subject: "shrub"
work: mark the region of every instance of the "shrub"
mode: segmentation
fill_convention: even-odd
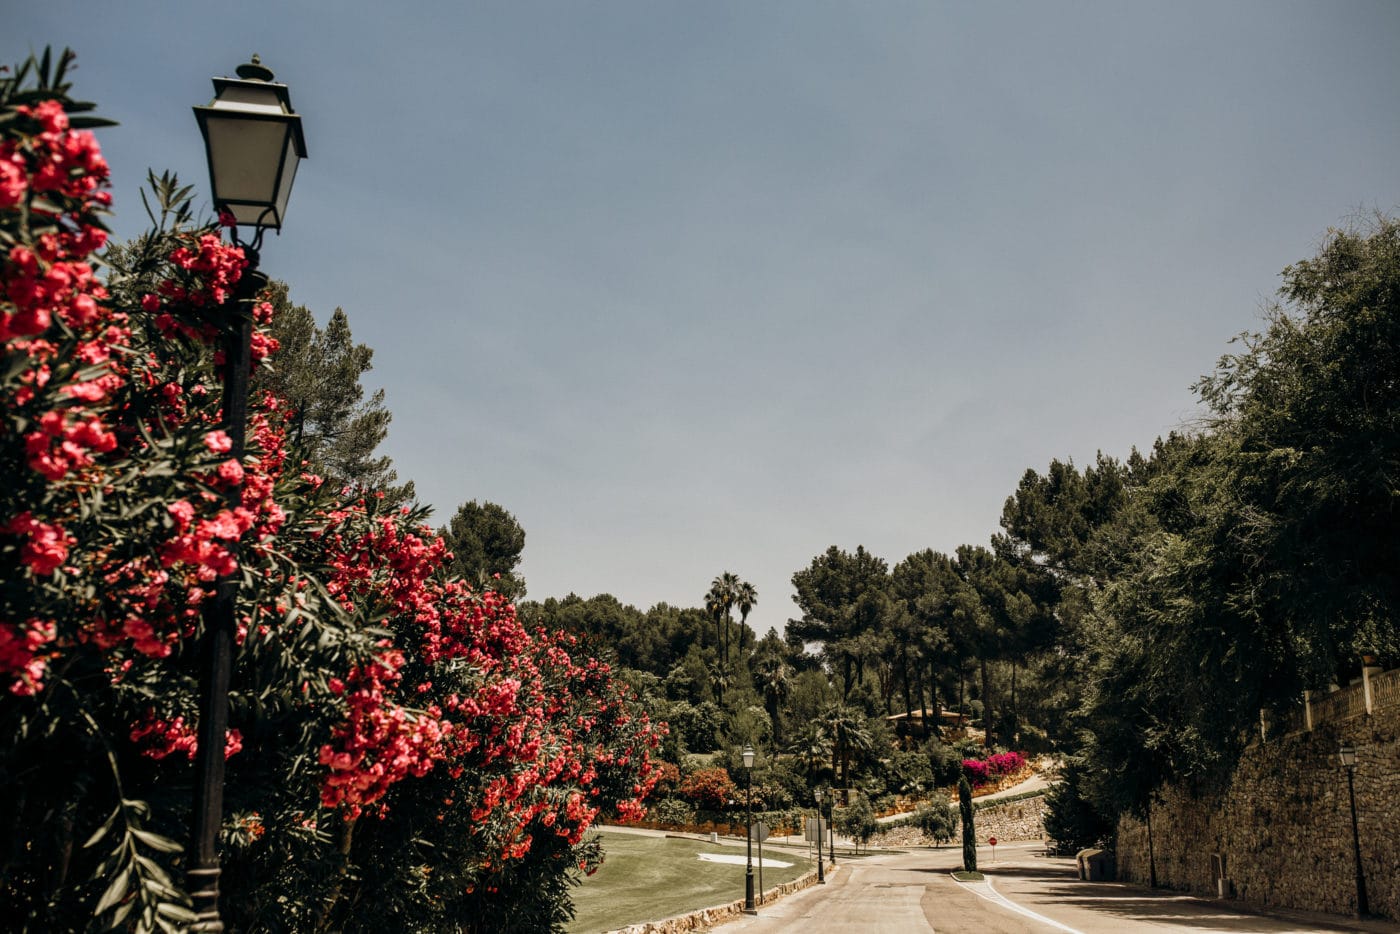
[[[991,778],[991,774],[987,761],[973,759],[964,759],[961,764],[964,775],[974,788],[988,784]]]
[[[863,796],[857,795],[849,807],[836,808],[833,820],[837,830],[862,844],[866,844],[879,828],[873,809],[869,801]]]
[[[998,776],[1003,776],[1017,773],[1025,767],[1027,763],[1026,757],[1021,753],[1013,751],[1009,751],[994,754],[988,758],[987,763],[990,774]]]
[[[928,804],[920,807],[913,815],[912,824],[938,843],[947,843],[953,839],[959,825],[958,818],[949,801],[936,799]]]
[[[680,796],[700,809],[719,812],[730,810],[734,801],[738,800],[739,793],[727,770],[717,767],[697,770],[684,778],[678,790]]]
[[[1061,781],[1050,788],[1046,794],[1045,829],[1048,836],[1062,847],[1075,850],[1102,845],[1110,839],[1114,832],[1114,823],[1097,809],[1086,793],[1083,767],[1072,760],[1065,769]]]
[[[695,808],[687,802],[676,798],[667,797],[657,802],[652,807],[649,815],[651,819],[660,823],[687,826],[693,823],[695,816]]]
[[[1023,754],[1016,752],[1001,752],[993,755],[984,760],[968,758],[962,761],[962,770],[974,787],[981,787],[991,783],[1004,776],[1016,773],[1026,766],[1027,760]]]
[[[654,795],[670,797],[679,787],[680,783],[680,771],[678,766],[672,762],[659,760],[654,763],[655,785],[654,783]]]

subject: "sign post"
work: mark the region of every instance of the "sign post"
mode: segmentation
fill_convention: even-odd
[[[758,901],[761,905],[763,898],[763,856],[762,843],[769,835],[769,829],[765,822],[759,821],[750,826],[750,836],[758,842],[758,851],[759,855],[758,868],[759,889],[758,894]]]
[[[995,848],[998,842],[997,838],[994,836],[990,836],[988,842],[992,849],[992,861],[994,864],[996,860],[995,855]]]

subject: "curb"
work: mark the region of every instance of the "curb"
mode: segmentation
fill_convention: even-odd
[[[614,930],[607,934],[679,934],[707,930],[711,927],[743,916],[744,899],[739,899],[733,902],[701,909],[682,915],[655,921],[642,922]],[[815,884],[817,879],[816,870],[812,870],[799,878],[768,889],[762,893],[762,905],[768,906],[785,896],[801,891]],[[838,869],[834,864],[824,870],[828,880]]]

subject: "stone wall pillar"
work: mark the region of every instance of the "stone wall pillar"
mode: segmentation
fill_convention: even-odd
[[[1372,679],[1375,675],[1379,675],[1382,671],[1381,666],[1368,664],[1363,666],[1362,672],[1363,678],[1363,689],[1366,713],[1368,716],[1374,714],[1374,702],[1372,688]]]

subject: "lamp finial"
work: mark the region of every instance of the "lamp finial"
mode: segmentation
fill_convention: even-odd
[[[246,80],[253,80],[271,82],[274,76],[272,71],[262,64],[259,54],[254,53],[248,63],[238,66],[236,72],[239,78]]]

